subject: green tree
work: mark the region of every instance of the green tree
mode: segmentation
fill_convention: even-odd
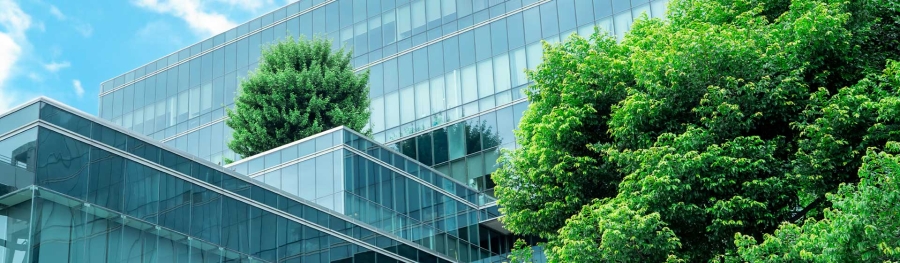
[[[864,0],[854,1],[812,0],[776,1],[736,0],[673,0],[665,20],[639,18],[620,43],[601,32],[586,40],[576,36],[558,45],[545,45],[544,62],[528,75],[535,83],[528,97],[531,102],[516,133],[521,149],[501,156],[501,169],[494,175],[504,223],[516,234],[537,235],[548,239],[548,259],[555,262],[664,261],[700,262],[722,259],[736,251],[735,233],[757,240],[777,229],[784,222],[796,222],[820,215],[831,203],[824,197],[842,184],[859,181],[858,171],[866,149],[900,139],[897,122],[886,115],[899,109],[874,105],[873,101],[897,97],[898,91],[889,73],[877,80],[863,77],[883,71],[888,60],[900,58],[895,40],[882,36],[899,34],[897,1]]]
[[[836,194],[828,194],[828,200],[833,203],[833,207],[824,211],[824,218],[820,220],[809,218],[802,224],[785,223],[771,235],[766,234],[760,245],[754,237],[738,235],[736,242],[738,246],[737,256],[728,259],[734,262],[900,262],[900,238],[896,235],[900,227],[900,205],[900,182],[897,177],[900,173],[900,147],[900,143],[892,142],[887,145],[887,150],[894,153],[869,151],[859,172],[861,181],[858,185],[844,184]]]
[[[241,89],[235,103],[235,109],[227,112],[229,118],[225,123],[234,130],[233,140],[228,143],[229,148],[244,158],[341,125],[368,134],[370,130],[363,130],[370,117],[368,91],[368,71],[356,74],[350,62],[351,53],[343,50],[332,51],[330,41],[316,38],[310,40],[289,38],[264,48],[259,66],[248,78],[241,81]]]

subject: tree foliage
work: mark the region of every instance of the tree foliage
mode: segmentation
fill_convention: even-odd
[[[501,168],[494,176],[504,222],[512,232],[549,238],[548,260],[559,262],[637,262],[721,260],[736,253],[735,234],[741,233],[738,243],[745,245],[775,231],[784,222],[799,222],[822,215],[832,203],[825,197],[843,183],[857,183],[866,150],[900,140],[897,66],[887,61],[900,58],[896,39],[883,36],[900,34],[900,9],[895,1],[868,0],[852,1],[814,0],[775,1],[677,0],[671,2],[666,20],[640,18],[620,43],[601,32],[586,40],[575,36],[558,45],[545,45],[544,62],[528,75],[535,83],[528,97],[531,102],[515,135],[522,148],[501,156]]]
[[[368,134],[369,130],[363,130],[370,117],[368,91],[368,72],[356,73],[350,63],[351,53],[342,50],[332,51],[330,42],[322,39],[294,39],[291,37],[264,48],[258,69],[241,82],[241,89],[235,103],[235,109],[227,112],[229,118],[225,123],[233,129],[233,140],[228,143],[229,148],[239,155],[246,157],[295,141],[334,127],[343,126]]]

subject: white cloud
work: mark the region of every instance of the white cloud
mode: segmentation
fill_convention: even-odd
[[[31,25],[31,17],[23,11],[16,3],[11,0],[0,0],[0,31],[0,59],[0,90],[0,112],[8,110],[16,100],[16,94],[7,88],[6,84],[13,72],[14,66],[18,60],[22,53],[23,46],[27,44],[27,39],[25,33]]]
[[[67,61],[57,62],[56,61],[44,64],[43,63],[43,67],[48,71],[53,73],[57,72],[62,69],[67,68],[71,66],[71,63]]]
[[[75,79],[72,80],[74,90],[76,94],[79,98],[82,98],[85,92],[80,81],[81,80]]]
[[[50,5],[50,11],[49,9],[50,14],[57,18],[59,20],[65,20],[66,18],[66,17],[56,6],[52,5]]]
[[[75,23],[73,26],[76,31],[84,37],[86,37],[86,38],[91,36],[93,32],[93,28],[90,24],[86,23],[78,22],[80,23]]]
[[[134,0],[133,3],[138,6],[158,13],[167,14],[177,17],[185,21],[194,32],[204,37],[211,36],[225,31],[235,26],[236,24],[223,15],[212,11],[205,10],[198,0]]]

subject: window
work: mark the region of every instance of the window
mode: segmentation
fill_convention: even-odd
[[[425,3],[426,8],[426,12],[425,12],[427,20],[428,29],[440,26],[441,22],[441,5],[440,0],[427,0],[426,5]],[[446,2],[453,2],[452,1],[443,1]]]
[[[482,26],[474,30],[475,49],[476,60],[479,61],[489,58],[492,54],[491,47],[491,34],[490,27],[486,26]],[[471,56],[471,53],[463,53],[469,56]]]
[[[397,15],[398,35],[397,40],[408,38],[412,35],[411,26],[410,9],[408,4],[397,9]]]
[[[213,101],[212,98],[212,92],[213,94],[212,87],[212,83],[206,83],[201,87],[200,98],[200,106],[201,104],[200,111],[201,113],[205,113],[211,110]]]
[[[507,42],[508,40],[506,19],[502,19],[491,23],[491,43],[493,54],[491,55],[496,55],[504,53],[508,50],[508,46]]]
[[[372,122],[371,126],[373,133],[376,133],[384,130],[386,126],[384,120],[385,116],[384,107],[384,97],[379,97],[372,99],[371,108],[372,117],[371,118]]]
[[[444,79],[442,75],[430,80],[431,113],[437,113],[445,110],[445,102]]]
[[[461,94],[461,89],[458,82],[459,76],[459,70],[454,70],[446,74],[444,79],[446,84],[445,86],[446,94],[447,108],[451,109],[461,104],[462,99]]]
[[[523,12],[523,17],[529,18],[524,20],[525,43],[530,43],[538,41],[541,39],[541,23],[540,12],[539,8],[531,8]]]
[[[558,9],[559,25],[559,30],[565,32],[576,28],[576,13],[574,0],[561,0],[557,2]]]
[[[397,40],[397,26],[395,14],[393,10],[391,10],[384,14],[381,20],[382,24],[383,40],[383,44],[386,45],[393,43]]]
[[[442,42],[438,42],[428,46],[428,60],[429,78],[433,78],[443,74],[444,70],[443,65],[444,65],[443,58],[444,52]]]
[[[189,117],[187,118],[194,118],[198,116],[199,116],[202,100],[200,97],[201,89],[200,87],[195,87],[190,90],[190,101],[189,106],[190,104],[189,110],[190,108]]]
[[[496,93],[507,90],[511,88],[510,75],[510,70],[509,59],[508,55],[504,53],[494,58],[493,63],[494,70],[493,71],[493,75],[495,82]]]
[[[415,50],[412,54],[413,56],[414,84],[428,79],[429,74],[428,67],[429,64],[428,59],[428,49],[424,48]]]
[[[631,12],[623,12],[615,15],[615,34],[617,38],[621,40],[624,36],[626,32],[630,30],[632,19]]]
[[[478,99],[478,82],[477,73],[475,65],[471,65],[466,67],[461,70],[461,77],[462,99],[463,97],[462,103],[468,103]]]
[[[384,68],[384,84],[383,89],[384,87],[384,93],[392,92],[397,90],[399,86],[398,80],[398,76],[397,59],[392,59],[387,61],[382,64]]]
[[[413,67],[412,54],[408,54],[401,55],[398,59],[398,66],[399,66],[398,70],[399,76],[399,87],[403,87],[408,86],[413,84],[413,76],[411,76],[413,73]]]
[[[527,67],[526,55],[525,48],[523,47],[510,52],[510,63],[511,86],[516,87],[525,84],[527,81],[527,77],[525,73],[525,70]]]
[[[476,54],[475,47],[474,33],[472,31],[468,31],[459,35],[459,58],[461,66],[466,66],[475,63],[475,58],[474,54]]]
[[[424,81],[416,85],[416,97],[415,101],[416,107],[416,119],[423,118],[428,116],[432,113],[430,110],[430,92],[429,85],[428,81]]]
[[[315,165],[316,159],[303,161],[299,165],[299,197],[309,200],[314,200],[317,195],[316,192],[316,169]]]
[[[415,120],[415,94],[413,85],[400,90],[400,106],[401,108],[400,115],[401,125]]]
[[[411,17],[413,33],[414,35],[425,31],[426,16],[425,5],[424,0],[416,0],[411,3]]]
[[[492,60],[484,60],[486,61],[479,62],[477,66],[478,76],[478,98],[484,98],[488,96],[493,95],[495,91],[493,80],[492,67]]]
[[[382,27],[381,17],[377,16],[372,18],[368,20],[369,26],[368,36],[369,38],[369,46],[368,50],[375,50],[382,47]]]
[[[551,36],[555,35],[559,33],[559,23],[557,15],[557,11],[556,2],[548,2],[540,6],[541,20],[541,26],[542,32],[544,36]]]
[[[385,129],[393,128],[400,124],[400,120],[399,105],[400,107],[399,98],[399,92],[394,92],[385,96]]]

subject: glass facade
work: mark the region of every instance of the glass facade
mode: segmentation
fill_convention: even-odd
[[[232,106],[241,79],[257,66],[262,46],[290,35],[307,37],[316,35],[331,39],[335,48],[343,47],[354,51],[353,65],[359,70],[370,70],[370,95],[372,99],[372,115],[369,127],[373,129],[375,139],[382,143],[405,138],[412,134],[487,111],[523,98],[521,89],[528,85],[524,70],[535,67],[541,60],[541,40],[556,42],[571,34],[590,35],[595,27],[621,37],[630,27],[631,21],[642,13],[654,18],[664,14],[666,0],[612,0],[592,1],[570,0],[388,0],[301,0],[110,80],[101,84],[100,117],[215,163],[220,163],[225,158],[240,159],[220,142],[229,140],[231,132],[224,122],[224,109]]]
[[[100,117],[137,134],[145,135],[167,147],[108,129],[45,114],[44,108],[25,109],[5,122],[18,125],[37,116],[73,127],[68,130],[221,188],[281,209],[282,203],[272,201],[241,180],[229,181],[229,174],[241,176],[286,196],[383,235],[384,239],[359,239],[377,246],[398,243],[445,260],[465,262],[493,262],[503,260],[514,238],[496,221],[500,214],[492,196],[494,184],[490,176],[502,149],[518,148],[513,132],[528,105],[523,92],[531,84],[524,73],[542,62],[542,41],[556,43],[573,34],[588,36],[596,29],[621,39],[638,16],[661,17],[669,0],[300,0],[100,84]],[[226,147],[232,132],[225,122],[225,109],[232,108],[242,80],[257,67],[263,46],[293,35],[307,38],[315,36],[331,39],[334,48],[353,50],[352,65],[359,71],[370,71],[371,140],[339,127],[255,156],[237,156]],[[196,200],[220,200],[224,195],[195,189],[190,183],[158,181],[148,204],[120,204],[159,224],[207,241],[198,235],[218,235],[216,242],[244,242],[224,235],[225,221],[187,221],[152,211],[198,211],[184,208]],[[24,149],[0,151],[0,161],[11,164],[0,171],[16,175],[14,179],[0,179],[10,193],[35,177]],[[90,164],[84,173],[128,173],[129,166],[103,157],[103,152],[91,152],[73,159]],[[77,198],[112,206],[105,192],[88,190],[95,182],[88,180],[71,187],[85,193]],[[271,254],[261,254],[234,249],[252,259],[271,260]],[[222,165],[224,159],[237,160],[222,174],[214,164]],[[114,188],[129,181],[97,181],[106,188]],[[192,200],[178,200],[179,193],[191,192]],[[161,148],[175,148],[188,154],[171,154]],[[226,206],[204,209],[225,214]],[[312,217],[310,221],[321,225],[330,220]],[[406,249],[396,248],[389,253],[409,254]],[[0,135],[9,126],[0,118]],[[276,261],[283,259],[276,241]],[[53,184],[76,183],[51,180]],[[242,210],[251,219],[256,214]]]
[[[395,233],[375,228],[347,216],[202,160],[126,132],[119,128],[100,122],[52,101],[42,99],[0,116],[0,122],[17,121],[22,124],[0,135],[0,153],[8,157],[2,163],[3,193],[0,197],[0,233],[8,240],[0,247],[0,262],[447,262],[471,259],[403,239]],[[341,163],[328,163],[314,170],[325,175],[329,169],[341,170]],[[443,242],[448,249],[459,246],[449,244],[446,237]],[[344,158],[331,158],[339,162]]]

